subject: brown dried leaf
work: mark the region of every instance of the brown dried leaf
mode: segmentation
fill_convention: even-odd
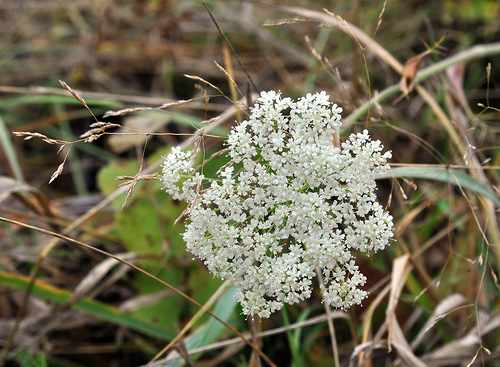
[[[458,364],[465,365],[465,363],[470,362],[467,366],[472,365],[471,359],[474,360],[477,356],[477,351],[483,348],[481,338],[485,335],[496,329],[500,326],[500,313],[496,312],[493,315],[489,315],[485,312],[479,312],[477,318],[478,324],[461,338],[457,338],[446,344],[422,356],[422,358],[428,365],[432,366],[453,365]],[[488,354],[488,350],[484,351]]]
[[[394,347],[399,357],[403,362],[404,366],[423,367],[427,367],[427,364],[425,363],[415,355],[411,349],[401,328],[398,322],[394,313],[391,316],[391,325],[392,331],[390,339],[388,340]]]
[[[386,322],[388,330],[388,348],[390,352],[391,347],[393,328],[393,323],[395,319],[396,306],[397,306],[403,288],[410,270],[409,259],[409,254],[405,254],[395,260],[393,264],[393,268],[391,276],[391,289],[389,299],[389,303],[387,307],[387,313]]]
[[[73,292],[72,298],[67,303],[71,303],[79,299],[87,294],[92,291],[105,276],[111,271],[113,267],[121,264],[115,259],[111,258],[107,258],[95,266],[82,280],[76,287]],[[128,254],[121,254],[120,258],[124,259],[124,255]]]
[[[400,100],[408,95],[412,91],[414,87],[414,83],[415,79],[420,67],[421,62],[425,59],[426,56],[430,54],[433,50],[427,50],[422,53],[409,59],[404,65],[403,69],[402,76],[400,83],[400,87],[402,92],[401,96],[396,99],[393,104],[397,104]]]
[[[446,316],[458,307],[466,302],[466,298],[462,294],[456,293],[449,296],[439,303],[434,310],[432,314],[421,329],[419,333],[416,337],[411,344],[412,348],[415,348],[424,338],[426,334],[435,324]]]
[[[126,301],[119,306],[120,311],[125,312],[131,312],[135,310],[158,302],[173,294],[172,290],[167,289],[163,290],[157,292],[135,297]]]

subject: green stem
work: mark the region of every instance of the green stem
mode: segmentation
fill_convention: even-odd
[[[483,45],[478,45],[457,54],[421,70],[416,76],[415,83],[419,83],[443,71],[450,66],[491,55],[498,54],[500,53],[500,43],[496,43]],[[386,88],[369,101],[365,103],[352,112],[347,118],[343,119],[343,130],[347,130],[351,125],[369,111],[374,106],[401,91],[399,83]]]

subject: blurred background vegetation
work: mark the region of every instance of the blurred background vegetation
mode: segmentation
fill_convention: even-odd
[[[127,187],[115,178],[157,171],[162,155],[183,142],[209,119],[225,116],[203,141],[207,158],[223,146],[223,138],[238,117],[231,102],[261,90],[278,90],[293,98],[324,89],[344,110],[346,133],[366,129],[393,153],[394,177],[379,180],[379,197],[395,217],[396,241],[386,251],[358,259],[371,294],[362,306],[330,315],[321,303],[320,293],[308,301],[292,306],[262,322],[254,332],[277,332],[258,341],[264,353],[279,366],[332,366],[338,359],[342,366],[418,365],[414,357],[428,366],[500,365],[499,214],[500,3],[495,0],[389,1],[292,1],[277,7],[265,2],[205,1],[218,26],[201,1],[121,0],[38,1],[4,0],[0,3],[0,216],[59,233],[115,255],[152,274],[204,305],[222,284],[185,250],[182,238],[183,222],[173,223],[185,208],[165,195],[158,181],[139,182],[123,210]],[[0,364],[14,366],[136,366],[145,364],[166,346],[196,313],[199,307],[137,270],[62,238],[3,222],[0,226]],[[176,345],[174,352],[185,356],[175,362],[207,366],[258,366],[260,361],[238,337],[208,315],[203,315]],[[85,106],[59,84],[62,79],[82,97],[98,120],[118,124],[93,143],[73,143],[61,174],[49,185],[50,178],[66,157],[67,147],[58,154],[58,142],[12,136],[15,131],[36,132],[61,141],[74,142],[96,121]],[[390,58],[404,64],[441,40],[439,47],[422,60],[421,71],[461,53],[467,57],[424,77],[417,89],[398,99],[401,72]],[[212,300],[212,311],[243,334],[256,326],[242,316],[232,289]],[[233,94],[232,84],[214,61],[230,74],[244,95]],[[143,109],[102,116],[107,112],[139,107]],[[356,35],[359,30],[374,41],[366,44]],[[327,317],[335,318],[335,333],[328,329]],[[188,357],[186,351],[195,348],[200,352]],[[369,113],[361,108],[372,101]],[[416,76],[406,69],[406,79]],[[228,47],[221,30],[235,52]]]

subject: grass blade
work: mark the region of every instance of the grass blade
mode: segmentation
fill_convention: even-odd
[[[466,173],[460,170],[443,167],[421,166],[409,166],[405,167],[398,167],[394,168],[387,174],[378,178],[379,179],[395,178],[400,177],[425,179],[446,182],[473,191],[490,199],[498,206],[500,206],[500,199],[484,185]]]

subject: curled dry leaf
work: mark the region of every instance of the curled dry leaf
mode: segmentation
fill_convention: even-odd
[[[388,348],[391,352],[391,344],[393,340],[392,334],[393,332],[393,324],[396,320],[395,315],[397,305],[399,302],[400,296],[405,283],[411,268],[411,266],[409,263],[409,253],[399,257],[394,261],[391,279],[391,289],[390,293],[389,302],[386,313],[387,314],[386,321],[388,332]]]
[[[393,104],[397,104],[400,100],[408,95],[413,89],[416,76],[420,68],[421,63],[425,58],[428,55],[433,51],[431,50],[427,50],[420,54],[409,59],[404,65],[403,70],[402,77],[400,83],[400,87],[402,92],[401,96],[396,99]]]

